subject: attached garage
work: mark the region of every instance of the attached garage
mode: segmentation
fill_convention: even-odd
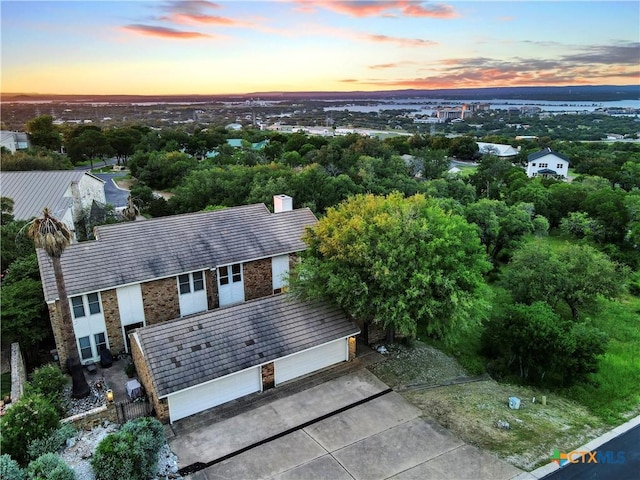
[[[321,301],[304,302],[284,293],[190,316],[138,329],[133,337],[140,352],[134,356],[140,378],[162,421],[173,422],[243,396],[260,391],[264,388],[290,380],[349,359],[349,339],[360,333],[358,327],[338,308]]]
[[[274,362],[275,378],[275,382],[276,386],[286,381],[294,379],[340,362],[348,360],[348,348],[347,339],[345,338],[333,342],[294,354],[284,358],[279,359]]]
[[[249,394],[261,391],[261,370],[258,366],[198,385],[167,396],[171,423],[180,419]]]

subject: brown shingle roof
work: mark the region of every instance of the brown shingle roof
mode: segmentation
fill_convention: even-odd
[[[339,308],[322,301],[303,302],[285,293],[248,302],[232,307],[219,309],[173,321],[138,329],[137,334],[157,392],[160,397],[239,371],[342,338],[358,334],[360,331]]]
[[[218,266],[304,250],[306,246],[301,239],[306,227],[314,225],[318,220],[308,208],[272,214],[263,203],[214,211],[172,216],[149,220],[98,227],[96,233],[98,240],[73,244],[66,249],[61,258],[61,262],[68,295],[74,295],[106,289]],[[38,256],[46,302],[58,298],[51,262],[44,251],[38,250]]]

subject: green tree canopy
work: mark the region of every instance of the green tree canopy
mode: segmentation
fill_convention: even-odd
[[[486,326],[482,339],[483,348],[490,357],[498,360],[504,373],[516,373],[522,378],[532,383],[560,383],[567,385],[584,378],[586,374],[597,371],[598,357],[604,353],[607,339],[602,332],[586,324],[564,320],[544,301],[538,301],[529,305],[517,304],[498,309]]]
[[[396,192],[387,196],[357,195],[330,209],[314,228],[307,232],[305,239],[309,247],[297,271],[297,280],[293,280],[293,289],[303,296],[314,297],[323,296],[334,301],[357,318],[412,337],[420,329],[434,335],[451,334],[482,317],[483,303],[480,293],[484,286],[483,274],[490,269],[474,227],[466,222],[463,217],[445,211],[437,205],[436,200],[417,195],[407,198]]]
[[[544,301],[555,307],[564,302],[571,310],[573,318],[578,318],[580,310],[593,305],[599,294],[608,298],[613,298],[621,292],[625,280],[626,270],[610,260],[606,255],[586,244],[565,244],[553,247],[547,242],[535,240],[522,245],[514,254],[511,261],[504,270],[503,284],[512,294],[517,303],[531,304],[537,301]]]
[[[38,146],[46,148],[46,149],[59,151],[62,144],[62,140],[60,132],[57,127],[53,124],[53,117],[49,115],[42,115],[29,120],[26,124],[26,129],[30,136],[31,142],[34,146]]]
[[[67,143],[67,150],[70,158],[75,164],[89,160],[93,170],[93,159],[98,158],[102,158],[115,152],[110,144],[108,139],[102,131],[98,128],[84,128],[77,136],[73,136]]]
[[[531,204],[520,203],[509,206],[504,201],[486,199],[482,199],[476,202],[466,205],[464,213],[467,220],[477,226],[479,235],[489,257],[495,262],[505,248],[513,248],[526,234],[533,233],[535,228],[533,220],[533,208]]]
[[[17,151],[14,153],[3,153],[0,165],[0,170],[5,171],[24,171],[47,170],[69,170],[74,167],[68,157],[53,151],[46,150],[42,148],[33,148],[25,151]]]
[[[23,465],[28,461],[27,445],[33,440],[45,437],[60,426],[59,417],[54,407],[49,400],[40,394],[29,394],[24,396],[9,409],[4,416],[0,417],[0,425],[2,429],[1,444],[3,453],[7,453],[19,463]]]

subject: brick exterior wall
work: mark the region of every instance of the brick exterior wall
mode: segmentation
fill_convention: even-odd
[[[217,285],[217,271],[205,270],[205,281],[207,293],[207,306],[208,310],[219,308],[219,299]]]
[[[267,258],[251,262],[244,263],[243,268],[245,299],[246,301],[258,298],[269,296],[273,294],[272,285],[272,273],[271,258]]]
[[[157,394],[153,385],[152,378],[147,364],[140,348],[137,342],[133,337],[133,334],[130,334],[130,339],[132,359],[136,368],[138,378],[144,389],[149,400],[152,404],[156,412],[156,416],[162,423],[169,423],[169,411],[167,399],[158,399]]]
[[[120,353],[125,349],[120,316],[119,311],[116,290],[114,289],[100,292],[102,303],[103,313],[107,332],[109,348],[114,354]]]
[[[141,288],[146,325],[152,325],[180,317],[180,313],[177,282],[176,277],[171,277],[164,279],[142,283]]]
[[[61,423],[72,423],[77,430],[90,430],[106,421],[116,423],[118,422],[115,404],[109,404],[86,412],[70,417],[61,420]]]
[[[69,352],[67,352],[63,330],[62,321],[59,305],[59,299],[53,303],[47,304],[49,312],[50,320],[54,336],[54,339],[58,353],[60,365],[63,371],[66,371],[66,362],[69,357]]]
[[[348,342],[348,361],[353,361],[356,357],[356,337],[349,337]]]
[[[274,367],[274,363],[272,362],[261,366],[262,386],[264,391],[273,388],[275,385]]]

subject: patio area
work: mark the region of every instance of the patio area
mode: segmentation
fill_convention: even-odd
[[[114,403],[128,402],[132,400],[127,391],[127,383],[133,381],[137,381],[137,377],[129,378],[125,370],[126,365],[131,362],[130,356],[122,356],[121,358],[114,360],[111,366],[104,368],[98,363],[94,364],[94,368],[83,367],[84,376],[90,388],[90,395],[80,399],[75,399],[71,397],[72,385],[70,381],[65,390],[69,405],[67,413],[71,416],[86,412],[106,404],[108,390],[113,391],[113,399]],[[141,394],[142,390],[140,389],[133,393]],[[131,390],[133,385],[131,383],[129,390]]]
[[[121,356],[118,360],[114,360],[112,366],[105,368],[101,367],[99,363],[96,364],[97,369],[95,373],[89,373],[85,368],[85,377],[89,383],[103,378],[105,385],[105,389],[112,389],[114,396],[114,402],[130,401],[130,399],[127,393],[126,383],[133,379],[128,377],[125,371],[125,366],[131,362],[131,356]]]

